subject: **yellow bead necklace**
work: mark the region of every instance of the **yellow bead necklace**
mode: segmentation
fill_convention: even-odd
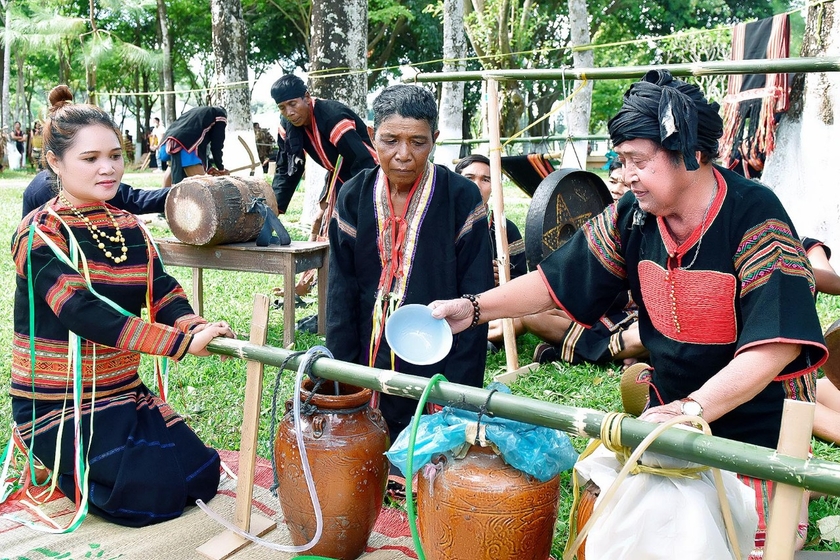
[[[110,219],[115,229],[114,235],[110,236],[103,232],[84,215],[67,199],[62,189],[58,196],[59,200],[71,210],[82,222],[86,226],[98,248],[102,250],[107,258],[109,258],[116,263],[126,262],[128,249],[125,243],[125,239],[115,218],[103,202],[103,208],[105,212]],[[111,250],[106,248],[104,243],[100,237],[109,239],[112,243],[120,243],[121,247],[121,254],[115,256]]]

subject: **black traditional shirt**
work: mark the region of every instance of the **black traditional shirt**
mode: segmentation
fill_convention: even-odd
[[[331,249],[329,274],[326,343],[337,359],[391,370],[391,351],[383,335],[372,364],[369,359],[371,343],[376,337],[373,318],[378,302],[377,295],[384,292],[394,307],[410,304],[427,304],[435,300],[457,298],[464,294],[477,294],[492,288],[494,283],[485,206],[473,182],[443,167],[429,164],[428,181],[421,181],[407,205],[405,219],[405,232],[400,261],[397,265],[394,280],[380,290],[384,270],[390,263],[391,248],[387,230],[390,214],[388,183],[379,167],[359,173],[341,189],[329,232]],[[455,335],[452,349],[445,359],[434,365],[422,366],[406,363],[396,358],[396,371],[429,377],[436,373],[443,373],[449,381],[480,387],[483,383],[486,355],[487,326],[483,325]],[[380,406],[394,438],[408,422],[415,407],[414,401],[383,395]]]
[[[109,396],[140,385],[141,381],[137,373],[141,353],[180,359],[186,354],[192,338],[188,331],[206,321],[194,313],[181,287],[174,278],[164,272],[158,255],[134,216],[116,208],[108,207],[124,235],[128,260],[117,264],[105,256],[79,218],[58,202],[50,205],[71,230],[85,259],[91,283],[86,282],[81,259],[77,270],[58,257],[48,242],[72,258],[72,243],[62,222],[47,210],[35,211],[21,222],[11,248],[17,269],[14,305],[14,331],[11,372],[11,395],[38,400],[63,400],[66,395],[72,399],[72,383],[68,384],[68,344],[70,330],[82,338],[82,360],[86,399],[95,373],[97,396]],[[100,202],[78,207],[79,211],[107,235],[113,232],[113,225]],[[29,257],[29,223],[35,223],[43,235],[33,234],[31,256]],[[36,364],[33,373],[30,357],[30,334],[34,334]],[[152,323],[140,317],[149,297]],[[105,239],[106,248],[119,254],[119,245]],[[30,299],[27,279],[32,276],[34,292]],[[119,305],[127,314],[110,305],[107,299]],[[34,333],[30,329],[31,313],[33,317]]]
[[[719,187],[704,223],[681,245],[675,244],[662,218],[640,211],[631,192],[582,227],[571,240],[544,260],[539,267],[556,303],[577,321],[589,326],[601,318],[618,293],[629,288],[639,307],[640,335],[654,369],[651,406],[686,397],[728,364],[740,351],[773,341],[802,344],[801,354],[782,370],[776,379],[751,400],[711,424],[714,435],[776,448],[784,398],[814,401],[815,370],[826,358],[826,350],[814,302],[814,278],[804,250],[781,203],[768,188],[721,168],[714,168]]]
[[[312,98],[312,119],[309,127],[294,127],[283,117],[278,132],[278,151],[276,161],[276,169],[272,184],[280,214],[285,212],[304,172],[304,151],[316,162],[330,172],[334,172],[339,155],[343,158],[336,183],[337,189],[360,171],[377,166],[378,160],[369,135],[367,125],[347,106],[337,101]]]

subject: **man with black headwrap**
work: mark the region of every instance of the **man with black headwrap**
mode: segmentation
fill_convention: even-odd
[[[697,87],[675,79],[666,71],[651,71],[627,90],[621,110],[609,123],[609,132],[624,167],[624,181],[632,191],[585,224],[569,241],[539,264],[539,270],[480,295],[477,306],[465,298],[433,303],[435,317],[445,317],[456,333],[476,324],[503,317],[517,317],[558,307],[576,321],[589,326],[601,317],[619,292],[629,289],[638,305],[641,341],[650,352],[650,368],[638,381],[649,385],[650,406],[639,418],[659,423],[681,414],[700,416],[710,423],[714,435],[772,448],[777,447],[783,402],[786,398],[814,402],[815,372],[827,356],[814,301],[814,276],[789,217],[775,195],[765,187],[712,164],[723,129],[717,103],[709,103]],[[742,477],[748,485],[765,491],[770,483]],[[756,534],[756,546],[763,546],[763,532]]]
[[[312,97],[302,79],[292,74],[281,76],[271,87],[271,94],[283,116],[278,132],[278,151],[276,161],[276,171],[272,183],[280,214],[285,212],[304,172],[304,152],[329,172],[320,200],[323,212],[330,194],[329,187],[334,177],[336,194],[341,185],[360,171],[375,167],[377,163],[376,154],[370,139],[367,126],[349,107],[337,101]],[[313,235],[317,234],[321,216],[320,213],[313,228]]]

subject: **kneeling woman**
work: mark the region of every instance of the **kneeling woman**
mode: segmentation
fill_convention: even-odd
[[[106,111],[91,105],[73,104],[71,91],[64,85],[50,91],[50,114],[43,131],[46,162],[56,177],[57,197],[25,218],[17,230],[12,248],[17,270],[15,300],[11,397],[17,437],[52,474],[63,494],[76,498],[79,513],[87,510],[121,525],[142,526],[175,518],[194,500],[214,497],[219,479],[219,457],[215,450],[208,448],[172,409],[141,382],[138,373],[141,353],[180,359],[189,354],[209,356],[205,347],[215,336],[234,336],[226,323],[209,323],[194,313],[177,281],[165,273],[154,246],[135,216],[106,204],[116,193],[124,168],[119,132]],[[141,308],[147,307],[148,321],[141,318]]]

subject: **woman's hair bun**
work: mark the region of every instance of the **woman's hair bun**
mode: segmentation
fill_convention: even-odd
[[[67,85],[62,84],[53,88],[50,92],[48,98],[51,107],[51,111],[54,111],[68,103],[73,101],[73,95],[70,89]]]

